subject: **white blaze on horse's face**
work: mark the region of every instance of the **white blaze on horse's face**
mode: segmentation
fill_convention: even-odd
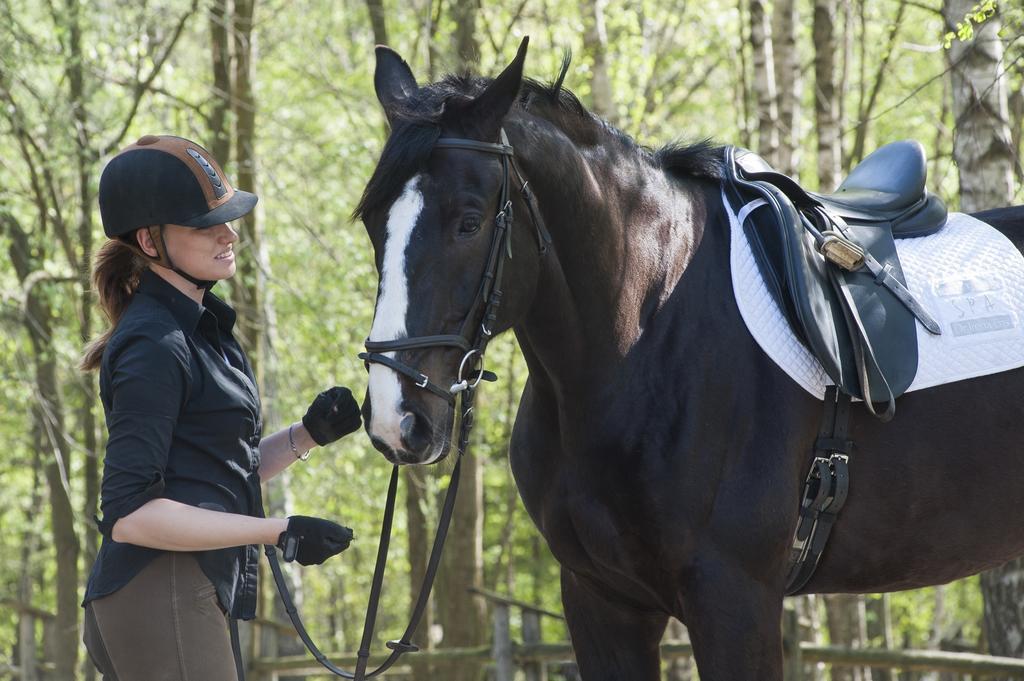
[[[407,182],[401,195],[390,208],[387,223],[387,233],[380,279],[380,292],[369,337],[370,341],[388,341],[407,337],[406,320],[409,298],[409,292],[406,274],[406,251],[410,238],[424,205],[423,195],[418,188],[419,174]],[[396,372],[378,363],[371,363],[369,371],[369,394],[372,406],[372,415],[369,430],[371,435],[382,440],[395,451],[402,450],[400,423],[404,415],[401,409],[402,389]],[[395,352],[386,352],[386,356],[394,358]]]

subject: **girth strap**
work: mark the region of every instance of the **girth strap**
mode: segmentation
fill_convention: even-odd
[[[793,595],[799,592],[810,580],[819,562],[836,519],[848,496],[849,484],[848,458],[854,444],[847,438],[849,411],[851,398],[833,385],[826,389],[823,417],[814,449],[816,455],[813,460],[803,488],[799,520],[795,532],[785,590],[785,595]]]

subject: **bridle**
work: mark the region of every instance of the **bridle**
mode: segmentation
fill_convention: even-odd
[[[420,336],[388,341],[365,341],[366,352],[358,355],[365,363],[368,370],[371,363],[381,364],[411,379],[415,385],[445,399],[454,409],[458,397],[460,421],[455,463],[443,504],[438,526],[418,597],[402,638],[387,642],[391,654],[373,671],[367,669],[389,547],[396,498],[399,466],[394,465],[390,479],[377,556],[355,672],[344,671],[333,665],[311,640],[296,609],[273,546],[265,546],[272,573],[286,610],[301,640],[316,660],[329,671],[340,677],[360,681],[382,674],[404,654],[419,651],[410,641],[426,608],[449,528],[459,483],[462,459],[473,423],[474,392],[481,380],[496,381],[496,375],[484,369],[484,351],[492,335],[503,293],[502,286],[505,260],[512,257],[511,242],[513,219],[510,183],[514,174],[528,209],[542,257],[551,245],[551,236],[535,212],[533,196],[515,162],[513,150],[502,128],[499,144],[460,138],[441,137],[435,142],[434,149],[459,149],[499,155],[502,167],[499,209],[494,219],[495,227],[478,293],[457,334]],[[446,389],[415,368],[385,353],[403,350],[452,346],[464,351],[455,382]],[[293,549],[285,553],[286,562],[295,558]]]
[[[365,341],[366,352],[358,354],[367,364],[374,363],[382,364],[411,379],[416,386],[427,390],[454,405],[456,396],[462,392],[476,388],[481,380],[497,380],[493,373],[485,371],[483,367],[484,348],[493,334],[493,328],[503,293],[501,286],[505,260],[501,250],[506,252],[508,260],[512,258],[511,240],[514,218],[510,194],[511,176],[514,172],[524,197],[536,234],[540,255],[545,254],[551,242],[550,235],[535,214],[532,193],[514,161],[514,153],[505,133],[500,130],[501,143],[490,143],[460,138],[438,138],[433,149],[458,149],[497,154],[502,162],[502,179],[498,214],[494,217],[495,228],[478,292],[457,334],[447,334],[411,337],[388,341]],[[462,350],[464,354],[459,366],[456,382],[448,388],[438,385],[422,372],[384,353],[401,350],[418,349],[429,347],[454,347]],[[473,368],[478,362],[479,367],[473,377]]]

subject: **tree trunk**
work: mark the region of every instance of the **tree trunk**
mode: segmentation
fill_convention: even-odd
[[[441,54],[436,36],[444,5],[444,0],[426,0],[427,4],[426,19],[424,28],[427,56],[427,71],[428,81],[432,82],[436,79],[441,66]]]
[[[738,42],[738,48],[735,53],[739,68],[738,76],[735,80],[735,100],[741,102],[741,106],[736,108],[738,121],[737,126],[739,133],[741,147],[753,149],[751,125],[751,95],[752,88],[748,82],[749,74],[747,63],[747,56],[746,41],[729,41],[729,43]],[[740,26],[746,26],[746,0],[737,0],[736,7]]]
[[[226,161],[233,147],[236,188],[256,193],[257,179],[255,144],[256,102],[252,83],[257,55],[254,27],[255,0],[235,0],[230,10],[226,0],[211,5],[212,64],[215,87],[211,116],[211,129],[218,160]],[[261,401],[264,436],[292,422],[282,415],[277,405],[278,377],[274,348],[277,331],[273,300],[266,286],[269,264],[257,210],[240,219],[239,273],[231,280],[238,310],[239,341],[245,348],[257,380]],[[260,632],[259,648],[262,655],[279,656],[302,654],[305,648],[297,638],[276,628],[262,628]],[[289,473],[285,472],[264,484],[264,502],[267,515],[279,517],[290,515],[291,505],[287,489]],[[274,592],[273,580],[261,562],[262,597],[260,603],[264,616],[280,622],[289,622],[283,604]],[[285,576],[289,586],[301,604],[302,584],[297,572],[292,572]],[[229,102],[233,106],[235,123],[233,139],[225,120]],[[227,41],[226,29],[230,24],[233,41]],[[229,64],[233,65],[233,83],[229,76]]]
[[[1018,160],[1015,168],[1017,176],[1019,182],[1024,179],[1024,167],[1020,162],[1022,147],[1022,139],[1024,131],[1024,92],[1016,90],[1009,97],[1009,106],[1011,117],[1011,125],[1012,147]]]
[[[828,627],[831,645],[853,648],[863,648],[866,635],[865,603],[863,595],[843,594],[825,595]],[[871,681],[870,670],[863,668],[832,666],[832,681]]]
[[[799,17],[795,0],[777,0],[773,14],[772,34],[774,53],[774,66],[777,84],[778,134],[779,143],[777,161],[777,169],[791,176],[797,176],[800,164],[799,153],[801,139],[799,126],[800,118],[801,84],[799,59],[796,43],[796,28],[799,24]]]
[[[818,645],[824,643],[821,607],[821,601],[824,597],[815,593],[797,597],[795,605],[800,627],[800,641],[806,641]],[[822,681],[824,677],[825,666],[820,663],[805,663],[803,670],[804,678],[808,681]]]
[[[834,26],[836,15],[836,0],[814,0],[813,37],[815,52],[815,116],[818,142],[817,151],[818,187],[823,191],[830,191],[837,186],[840,170],[841,155],[835,82],[835,66],[834,62],[837,46]]]
[[[48,289],[51,284],[42,280],[30,288],[26,307],[25,327],[33,348],[36,388],[36,402],[33,406],[34,427],[44,434],[44,473],[48,489],[51,529],[56,567],[56,611],[54,650],[55,676],[59,679],[71,679],[75,677],[79,645],[78,624],[79,608],[78,589],[78,564],[80,545],[74,526],[74,514],[68,475],[70,460],[64,414],[57,375],[57,351],[53,344],[53,332],[51,320],[55,318]],[[11,239],[10,256],[19,280],[23,286],[44,259],[45,248],[30,249],[28,237],[13,216],[7,215],[4,220]],[[45,209],[40,205],[40,219],[44,219]]]
[[[22,534],[21,543],[21,569],[18,581],[17,598],[20,605],[26,607],[31,606],[33,598],[33,561],[38,549],[39,535],[35,530],[33,523],[27,522]],[[36,636],[33,616],[23,609],[19,612],[17,656],[15,660],[22,670],[21,681],[38,681],[36,670]],[[36,513],[42,504],[41,484],[42,454],[44,447],[45,437],[35,423],[31,432],[31,446],[33,451],[31,496],[26,511],[26,518]]]
[[[228,26],[230,21],[229,0],[212,0],[209,10],[209,23],[211,46],[213,85],[209,115],[210,131],[210,150],[216,160],[225,166],[229,166],[231,146],[231,131],[226,117],[231,105],[230,52],[230,42],[228,36]]]
[[[587,0],[581,4],[585,29],[583,37],[584,53],[591,61],[590,81],[591,97],[591,110],[599,116],[614,124],[614,112],[608,68],[607,49],[607,34],[605,26],[605,16],[606,0]]]
[[[1002,566],[981,574],[981,585],[984,602],[984,628],[989,654],[1019,658],[1024,657],[1024,559],[1018,558]]]
[[[78,174],[78,202],[79,214],[77,236],[82,250],[78,274],[80,293],[78,301],[80,324],[80,339],[83,345],[92,338],[93,296],[89,269],[93,254],[93,198],[91,190],[91,177],[96,156],[91,147],[84,84],[83,54],[81,46],[80,3],[73,0],[67,0],[65,4],[68,30],[68,51],[65,70],[68,77],[70,100],[75,136],[76,162]],[[85,487],[83,514],[87,521],[96,515],[99,492],[99,465],[96,418],[97,398],[95,374],[91,372],[80,377],[81,405],[78,411],[78,422],[85,451],[83,471]],[[85,564],[91,566],[97,553],[97,532],[91,530],[85,533]],[[94,666],[88,661],[85,665],[85,675],[89,680],[95,676]]]
[[[955,41],[949,50],[955,126],[953,153],[959,169],[961,210],[970,212],[1007,205],[1013,194],[1013,168],[1014,156],[1010,133],[1006,78],[1003,61],[1003,45],[998,34],[1002,23],[997,14],[975,28],[974,38],[968,42]],[[961,21],[974,4],[973,0],[945,0],[943,11],[948,30],[954,30],[957,22]],[[1013,627],[1020,628],[1024,621],[1019,618],[1015,621],[1007,621],[996,636],[1008,644],[1007,631]],[[1019,648],[1024,653],[1024,641]]]
[[[410,614],[419,596],[431,546],[428,523],[429,484],[427,468],[406,465],[401,472],[405,495],[407,543],[410,567],[409,574],[409,594],[408,611]],[[375,43],[379,45],[388,45],[387,25],[382,0],[366,0]],[[433,649],[432,631],[434,626],[434,599],[432,594],[413,641],[423,650]],[[433,666],[419,656],[413,655],[408,657],[411,672],[410,676],[413,681],[427,681],[435,677]],[[429,42],[433,24],[432,5],[428,5],[427,13],[430,24],[427,28]]]
[[[235,188],[255,193],[255,102],[252,88],[253,40],[253,19],[255,0],[235,0],[231,24],[232,28],[234,53],[234,85],[231,98],[236,125],[234,138],[235,158]],[[259,259],[260,227],[256,210],[237,221],[240,238],[236,249],[239,253],[237,276],[231,279],[233,302],[238,312],[237,334],[243,347],[247,349],[257,379],[261,379],[260,350],[263,322],[261,315],[263,307],[259,299],[261,271]]]
[[[385,13],[383,5],[383,0],[366,0],[375,43],[378,45],[388,45],[388,36],[386,26]]]
[[[941,102],[932,150],[931,167],[928,174],[932,192],[941,195],[941,190],[944,178],[949,173],[949,164],[952,157],[952,131],[947,124],[951,108],[950,84],[948,79],[942,79],[942,85]]]
[[[435,602],[440,623],[443,629],[443,647],[465,647],[485,644],[488,629],[484,603],[481,599],[475,598],[468,592],[469,588],[483,586],[483,515],[481,511],[483,503],[483,468],[479,458],[467,452],[462,461],[462,475],[451,526],[441,565]],[[443,670],[438,677],[450,681],[477,681],[481,665],[467,661],[448,665],[437,665]],[[477,409],[481,400],[477,396]]]
[[[456,27],[453,36],[453,48],[457,72],[470,72],[478,69],[480,58],[479,44],[476,38],[476,17],[479,5],[472,0],[453,0],[450,6],[452,21]]]
[[[410,613],[418,597],[426,569],[429,551],[431,547],[427,519],[428,490],[429,486],[426,468],[416,466],[406,466],[402,468],[403,481],[406,492],[405,502],[407,521],[408,552],[410,564],[409,579],[409,611]],[[415,642],[423,651],[434,648],[431,633],[434,626],[434,598],[432,594],[419,627]],[[413,655],[410,660],[413,681],[427,681],[436,677],[431,664]]]
[[[883,649],[892,649],[894,645],[893,626],[889,602],[889,594],[882,593],[868,601],[867,608],[874,615],[869,620],[868,635],[871,640],[880,638],[881,642],[878,646]],[[893,681],[894,675],[891,670],[876,668],[872,670],[873,681]]]
[[[841,164],[844,171],[849,171],[849,161],[843,137],[849,127],[848,114],[848,96],[851,80],[851,69],[854,62],[853,50],[854,26],[854,0],[841,0],[841,7],[843,15],[842,27],[842,62],[840,70],[837,98],[837,106],[838,126],[840,133],[840,146]]]
[[[472,587],[482,587],[483,580],[483,462],[470,451],[463,456],[460,487],[439,574],[435,602],[437,619],[442,629],[442,646],[457,647],[479,645],[485,642],[488,629],[484,602],[466,591]],[[452,19],[457,25],[454,46],[459,70],[472,72],[478,70],[480,50],[475,35],[475,26],[478,3],[468,0],[455,0],[451,6]],[[468,661],[437,665],[438,677],[450,681],[477,681],[482,672],[480,664]],[[481,411],[484,394],[477,394],[475,409]]]
[[[753,69],[752,86],[755,95],[758,136],[757,150],[771,165],[777,165],[778,145],[778,116],[776,104],[777,96],[772,40],[769,18],[766,12],[766,6],[763,0],[749,0],[750,36]]]

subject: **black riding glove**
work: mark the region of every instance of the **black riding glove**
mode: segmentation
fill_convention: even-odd
[[[359,406],[347,387],[336,386],[319,394],[312,403],[303,417],[302,422],[314,441],[321,446],[329,444],[358,429],[361,423]]]
[[[289,516],[287,530],[279,535],[277,546],[283,550],[286,563],[295,560],[305,566],[321,564],[329,558],[340,553],[348,548],[353,536],[352,530],[327,519],[304,516]]]

